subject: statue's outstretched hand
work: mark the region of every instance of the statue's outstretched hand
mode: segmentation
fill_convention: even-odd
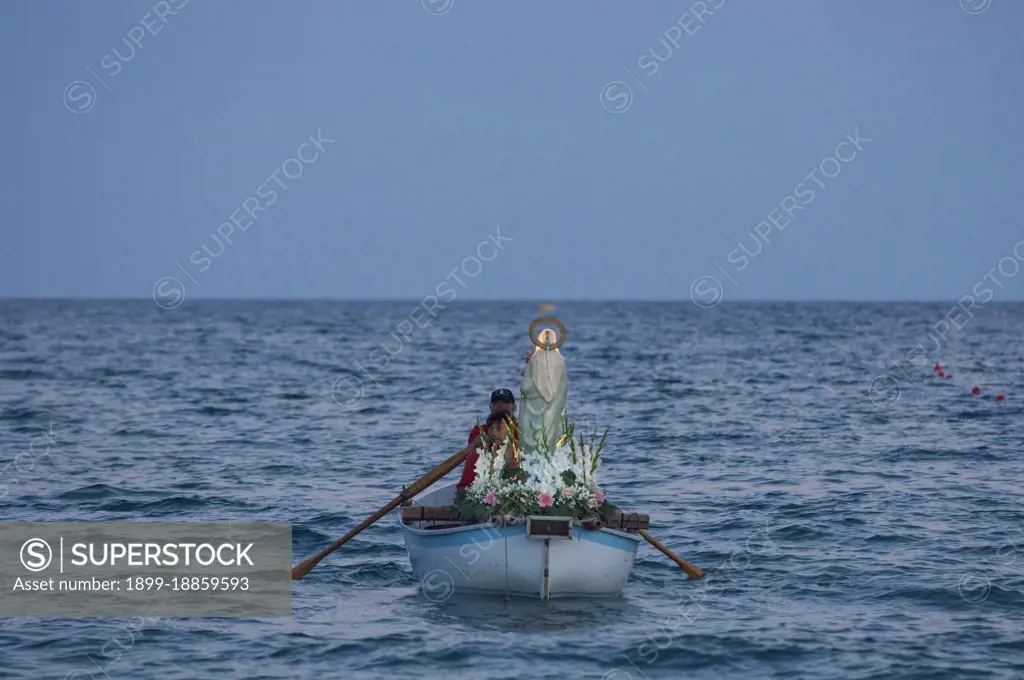
[[[534,353],[534,350],[529,350],[524,352],[524,360],[525,364],[520,371],[520,376],[525,376],[526,369],[528,364]]]

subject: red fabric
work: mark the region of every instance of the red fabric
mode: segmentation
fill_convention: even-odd
[[[467,456],[462,473],[461,477],[457,485],[457,490],[471,485],[475,480],[476,473],[475,468],[479,455],[475,450]],[[486,434],[488,428],[483,424],[479,424],[474,426],[468,438],[467,444],[471,443],[477,437]],[[512,435],[515,441],[518,445],[519,435],[519,431],[518,424],[515,424]]]
[[[472,452],[467,458],[465,462],[461,477],[457,485],[457,490],[471,485],[475,480],[475,467],[479,457],[478,452]]]

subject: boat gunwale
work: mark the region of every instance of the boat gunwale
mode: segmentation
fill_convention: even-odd
[[[422,529],[408,524],[403,520],[399,506],[398,515],[399,526],[417,536],[439,536],[456,534],[462,532],[475,531],[489,528],[502,529],[492,522],[442,528]],[[573,528],[579,531],[582,539],[584,532],[605,533],[612,536],[629,539],[639,544],[643,539],[638,532],[634,533],[622,530],[603,527],[596,530],[582,527],[577,519],[573,518]],[[441,489],[455,486],[455,482],[439,480],[410,499],[408,503],[414,506],[419,505],[418,499],[425,497]]]
[[[404,521],[399,513],[399,523],[403,528],[418,536],[436,536],[457,534],[461,532],[478,531],[491,528],[499,530],[502,528],[492,522],[479,523],[468,525],[440,528],[424,529],[411,526]],[[640,544],[642,537],[637,533],[630,533],[626,531],[607,528],[603,527],[597,530],[584,528],[574,519],[573,528],[583,532],[605,533],[617,537],[630,539]],[[525,524],[512,524],[505,527],[523,526],[525,532]]]

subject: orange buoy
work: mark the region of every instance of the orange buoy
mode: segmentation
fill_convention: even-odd
[[[1005,397],[1003,396],[1005,395],[999,394],[1001,395],[997,395],[995,398],[996,401],[1003,401]]]
[[[971,388],[971,393],[974,395],[979,395],[981,391],[980,387],[976,386],[975,386]]]
[[[937,371],[937,375],[940,377],[942,377],[946,374],[944,372],[940,370],[941,371]]]
[[[934,371],[938,373],[939,372],[942,370],[941,367],[941,365],[937,362],[936,362],[933,368]]]

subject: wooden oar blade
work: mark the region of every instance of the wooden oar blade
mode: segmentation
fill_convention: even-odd
[[[699,567],[690,563],[678,556],[651,535],[645,530],[641,529],[638,533],[643,537],[652,545],[679,565],[682,570],[686,573],[690,579],[698,579],[704,576],[704,571]]]

